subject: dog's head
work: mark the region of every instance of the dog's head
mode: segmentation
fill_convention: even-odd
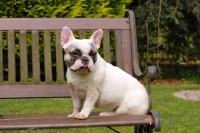
[[[97,59],[97,51],[100,46],[101,39],[103,35],[103,30],[101,29],[95,31],[90,38],[91,39],[81,39],[83,40],[75,39],[75,38],[71,30],[67,27],[63,27],[61,34],[61,45],[65,51],[64,60],[67,66],[68,67],[73,71],[79,73],[88,73],[93,71],[94,64],[96,63]]]

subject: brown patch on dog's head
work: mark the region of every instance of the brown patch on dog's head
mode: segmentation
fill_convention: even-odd
[[[71,45],[63,51],[65,51],[65,53],[64,60],[67,66],[70,67],[73,65],[74,65],[75,61],[81,57],[82,55],[81,50],[77,48],[73,45]]]
[[[97,53],[98,49],[96,47],[94,43],[90,43],[91,47],[91,49],[89,53],[89,55],[92,59],[94,63],[96,62],[97,58]]]
[[[97,59],[97,50],[96,46],[92,42],[88,41],[88,44],[80,44],[82,45],[75,44],[71,44],[64,50],[65,52],[64,60],[66,65],[73,71],[76,72],[83,73],[87,73],[92,71],[92,68],[95,63],[96,63]]]

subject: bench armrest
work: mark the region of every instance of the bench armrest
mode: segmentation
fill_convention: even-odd
[[[154,66],[148,66],[142,74],[141,72],[140,70],[138,71],[137,72],[137,73],[141,73],[141,74],[135,75],[139,78],[142,78],[149,77],[150,82],[154,81],[156,78],[156,67]],[[135,70],[134,72],[136,73]]]
[[[129,19],[131,31],[132,50],[133,67],[134,72],[134,76],[138,78],[143,78],[145,82],[146,87],[149,98],[149,110],[151,110],[152,104],[151,95],[151,91],[150,82],[155,80],[156,76],[156,67],[154,66],[148,66],[142,74],[139,64],[138,57],[137,39],[136,28],[135,16],[134,12],[130,10],[129,13]]]
[[[149,78],[150,82],[151,81],[155,80],[156,76],[156,67],[154,66],[148,66],[142,74],[139,64],[138,57],[137,39],[136,28],[135,15],[133,11],[131,9],[129,12],[129,17],[131,29],[131,33],[132,49],[132,53],[133,65],[134,75],[138,78],[150,77]]]

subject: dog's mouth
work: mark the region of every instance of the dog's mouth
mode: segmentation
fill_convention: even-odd
[[[80,68],[75,70],[71,69],[72,71],[82,73],[86,73],[90,72],[90,68],[89,70],[88,66],[81,66]]]

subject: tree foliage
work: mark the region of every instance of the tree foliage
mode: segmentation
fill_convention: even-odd
[[[123,17],[126,12],[127,12],[126,5],[132,1],[130,0],[65,0],[67,1],[59,0],[12,0],[6,1],[4,0],[0,0],[0,17],[3,18],[61,18],[68,17],[66,18],[85,17],[95,18],[110,17]],[[40,71],[41,81],[45,81],[44,61],[44,33],[39,31],[39,42],[40,64]],[[32,46],[31,37],[31,33],[27,32],[26,36],[27,40],[28,66],[29,81],[32,81],[32,57],[31,52]],[[7,80],[8,73],[7,58],[8,54],[7,45],[7,33],[3,30],[3,52],[4,62],[3,66],[4,74],[4,80]],[[56,66],[55,45],[55,33],[51,32],[51,42],[52,62],[53,76],[53,80],[56,80]],[[18,70],[20,70],[20,48],[19,39],[20,35],[16,30],[15,35],[15,46],[16,68]],[[16,71],[17,78],[16,76],[17,81],[20,81],[20,71]]]
[[[126,11],[127,11],[126,6],[128,4],[132,1],[130,0],[65,0],[67,1],[59,0],[19,0],[5,1],[1,0],[0,3],[0,17],[17,18],[21,17],[26,18],[32,18],[45,17],[49,18],[60,17],[66,17],[70,18],[79,17],[90,17],[94,18],[109,17],[123,17]]]
[[[200,64],[200,53],[199,55],[200,49],[200,0],[135,0],[133,4],[132,8],[135,12],[136,15],[137,29],[139,45],[140,57],[145,59],[143,63],[146,67],[147,64],[154,64],[159,67],[159,65],[165,61],[169,64],[174,64],[179,65],[184,63],[189,64]]]
[[[170,63],[180,64],[184,62],[189,63],[192,59],[193,63],[200,63],[200,53],[199,55],[200,47],[200,0],[65,0],[67,1],[59,0],[10,0],[6,1],[4,0],[0,0],[0,17],[3,18],[57,18],[61,18],[65,17],[69,18],[82,17],[98,18],[105,17],[124,17],[125,13],[130,9],[133,9],[136,15],[137,29],[139,49],[139,56],[144,59],[143,64],[145,67],[148,64],[154,64],[158,66],[161,64],[160,60],[164,58],[168,59]],[[5,49],[6,51],[6,42],[4,42]],[[129,5],[129,9],[127,9],[127,5]],[[16,54],[19,54],[16,49]],[[16,48],[18,45],[16,42]]]
[[[158,59],[162,55],[169,55],[173,56],[173,60],[178,63],[184,61],[188,61],[192,58],[193,59],[200,59],[200,55],[196,53],[200,51],[200,0],[138,0],[138,6],[134,6],[133,8],[136,14],[136,18],[137,22],[138,30],[137,30],[140,43],[143,44],[141,48],[143,52],[146,48],[149,53],[156,53]],[[160,13],[159,15],[159,11],[161,11]]]

